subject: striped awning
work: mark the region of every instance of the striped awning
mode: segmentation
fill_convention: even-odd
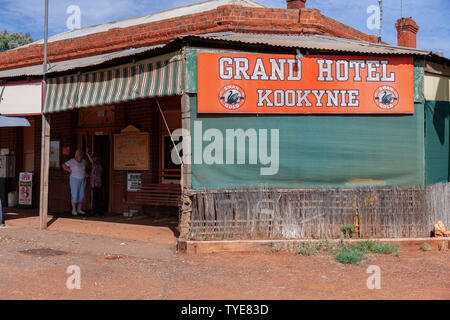
[[[115,104],[145,98],[177,95],[181,94],[182,61],[180,55],[167,60],[150,63],[144,63],[126,67],[118,68],[102,71],[71,75],[47,79],[46,98],[44,104],[44,113],[52,113],[86,107],[91,107]]]

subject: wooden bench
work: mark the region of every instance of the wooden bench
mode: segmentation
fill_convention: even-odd
[[[181,188],[179,184],[142,184],[140,188],[136,194],[136,199],[135,203],[140,205],[163,206],[173,206],[178,207],[181,203]]]

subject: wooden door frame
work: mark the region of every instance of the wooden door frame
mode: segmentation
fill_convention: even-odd
[[[113,127],[92,127],[88,128],[77,128],[77,144],[78,148],[82,148],[82,138],[84,134],[87,134],[90,139],[90,144],[93,148],[93,141],[94,137],[98,135],[102,135],[109,136],[110,152],[109,158],[110,162],[109,169],[109,186],[108,184],[109,191],[109,195],[108,212],[112,212],[112,205],[113,179],[113,137],[115,132]],[[91,147],[90,149],[91,153],[93,150]],[[103,134],[96,134],[101,133]]]

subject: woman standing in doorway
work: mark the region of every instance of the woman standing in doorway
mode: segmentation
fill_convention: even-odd
[[[84,197],[84,193],[86,184],[86,177],[88,176],[86,173],[86,160],[83,159],[84,155],[82,150],[77,150],[74,157],[62,165],[62,168],[70,174],[70,183],[72,206],[72,215],[82,214],[84,216],[85,212],[81,210]]]
[[[100,198],[100,190],[102,186],[102,168],[100,158],[98,155],[90,155],[88,149],[86,149],[86,154],[91,164],[91,171],[90,180],[93,196],[93,216],[102,216]]]

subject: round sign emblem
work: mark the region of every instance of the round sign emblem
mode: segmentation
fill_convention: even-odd
[[[396,89],[390,86],[382,86],[375,90],[374,98],[375,102],[380,109],[389,110],[394,108],[398,105],[399,101],[399,95]]]
[[[245,102],[245,94],[244,90],[240,87],[236,85],[231,84],[225,86],[220,90],[219,95],[219,101],[223,107],[224,106],[227,109],[231,110],[235,110],[241,107]]]

